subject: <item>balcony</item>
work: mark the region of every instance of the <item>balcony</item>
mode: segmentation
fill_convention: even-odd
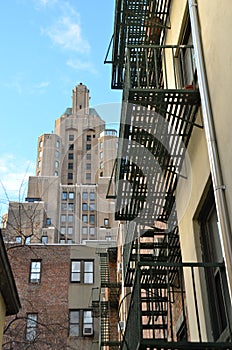
[[[210,271],[217,269],[219,270],[220,278],[223,279],[223,273],[224,265],[219,263],[212,264],[208,263],[139,263],[136,274],[134,286],[131,299],[123,342],[120,349],[123,350],[128,350],[127,344],[130,344],[130,349],[154,349],[197,349],[201,350],[224,349],[232,349],[231,342],[217,341],[213,341],[211,335],[207,336],[205,329],[205,321],[202,317],[201,308],[208,309],[210,301],[205,296],[212,294],[207,289],[207,278],[211,276]],[[224,303],[226,298],[226,293],[222,288],[221,293],[221,302]],[[229,312],[225,306],[225,318],[229,321]],[[177,330],[182,328],[183,331],[181,338]],[[229,335],[231,340],[231,330],[229,325],[228,327]],[[186,314],[186,305],[188,305],[188,318]]]
[[[195,74],[193,54],[193,49],[192,45],[170,46],[156,46],[128,47],[124,84],[124,101],[121,112],[120,133],[120,141],[118,151],[118,159],[116,167],[116,220],[135,220],[146,225],[152,226],[157,219],[166,222],[175,220],[175,190],[179,179],[186,176],[182,170],[187,146],[194,126],[202,128],[202,125],[196,122],[196,115],[200,102],[199,92],[195,83]]]
[[[122,89],[124,85],[123,79],[124,75],[125,57],[126,47],[130,45],[159,44],[163,42],[165,32],[165,28],[170,28],[169,17],[169,11],[171,0],[117,0],[115,10],[115,25],[113,39],[113,47],[112,64],[113,62],[112,71],[112,89]]]
[[[157,228],[143,229],[137,226],[131,221],[127,226],[125,241],[123,248],[123,260],[124,282],[124,286],[133,286],[135,279],[136,271],[138,263],[159,263],[166,262],[178,263],[181,261],[180,246],[178,231],[178,227],[177,226],[172,230]]]

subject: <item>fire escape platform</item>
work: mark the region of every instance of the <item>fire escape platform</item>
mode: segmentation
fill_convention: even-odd
[[[158,0],[155,2],[152,0],[116,0],[115,13],[115,23],[113,39],[113,53],[112,62],[107,63],[112,63],[112,80],[111,87],[114,89],[122,89],[124,85],[123,79],[124,73],[125,57],[126,47],[130,45],[157,44],[162,43],[164,34],[164,29],[170,27],[169,15],[169,11],[171,0]]]

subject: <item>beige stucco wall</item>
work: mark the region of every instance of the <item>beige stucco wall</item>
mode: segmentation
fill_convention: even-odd
[[[232,4],[231,0],[199,0],[198,4],[204,54],[205,59],[207,76],[215,126],[221,164],[224,183],[226,186],[226,196],[229,208],[230,218],[232,217],[232,197],[231,193],[232,185],[232,178],[230,166],[232,162],[231,122],[231,111],[232,91],[231,87],[232,75],[232,46],[230,45],[232,32],[231,22],[232,14]]]
[[[232,180],[230,168],[227,164],[231,164],[232,158],[232,147],[230,131],[230,101],[232,98],[230,83],[232,72],[230,65],[232,55],[232,51],[228,44],[231,30],[230,27],[232,11],[232,5],[231,1],[222,1],[200,0],[198,4],[206,65],[214,119],[224,181],[227,187],[227,195],[229,196]],[[182,172],[187,172],[187,180],[181,179],[181,185],[178,189],[176,198],[177,202],[181,248],[183,261],[192,262],[201,260],[201,252],[199,236],[199,228],[195,219],[197,211],[210,176],[210,169],[207,145],[204,129],[194,127],[188,148],[189,162]],[[180,43],[186,18],[188,6],[187,0],[173,0],[171,10],[171,29],[168,33],[167,38],[167,43],[172,44],[176,44]],[[198,336],[195,303],[193,295],[191,271],[188,269],[184,269],[188,312],[191,340],[199,340]],[[207,302],[204,298],[204,288],[198,274],[196,274],[196,283],[201,327],[203,340],[210,339],[207,319],[209,314]],[[202,124],[201,115],[201,110],[198,111],[198,123]],[[231,198],[228,199],[230,213],[232,211]]]
[[[91,298],[92,292],[92,288],[99,287],[100,283],[99,255],[96,254],[96,247],[90,247],[77,245],[71,247],[70,255],[70,259],[83,259],[87,260],[90,259],[94,259],[94,284],[78,284],[74,283],[69,285],[69,308],[72,309],[84,308],[88,309],[90,306],[92,301]]]
[[[2,296],[0,292],[0,348],[2,348],[2,342],[3,332],[5,321],[5,317],[6,309],[4,301]]]

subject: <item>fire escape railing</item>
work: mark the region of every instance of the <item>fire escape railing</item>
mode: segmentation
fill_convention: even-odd
[[[100,252],[100,286],[101,294],[104,293],[104,300],[101,300],[99,304],[100,326],[100,349],[104,350],[105,349],[118,350],[119,348],[120,342],[118,338],[118,308],[120,285],[117,280],[116,255],[116,248],[109,248],[107,252]]]
[[[122,89],[124,85],[124,71],[126,46],[131,45],[158,44],[163,43],[164,35],[164,29],[170,27],[169,14],[169,9],[171,0],[124,0],[116,0],[115,15],[115,22],[113,42],[113,49],[112,66],[112,81],[111,85],[113,89]]]
[[[221,342],[208,341],[203,324],[202,313],[202,306],[206,313],[209,306],[210,300],[205,297],[211,293],[207,289],[206,279],[211,270],[218,268],[222,278],[224,266],[224,263],[154,263],[146,263],[138,263],[132,296],[126,324],[126,328],[122,345],[120,350],[137,349],[197,349],[201,350],[205,349],[209,350],[214,349],[231,349],[231,342]],[[184,339],[180,340],[176,334],[175,324],[174,322],[180,310],[182,311],[181,316],[181,320],[185,329],[187,329],[187,325],[191,320],[191,326],[192,336],[187,330]],[[192,294],[193,298],[191,308],[186,303],[186,290]],[[224,295],[223,301],[227,297]],[[188,309],[188,315],[185,313]]]

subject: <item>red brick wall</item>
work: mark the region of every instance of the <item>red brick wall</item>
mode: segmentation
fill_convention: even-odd
[[[22,306],[21,310],[17,316],[19,319],[13,322],[6,333],[3,349],[23,349],[27,348],[25,344],[25,326],[27,313],[38,313],[38,337],[35,342],[30,348],[41,350],[51,349],[56,350],[66,349],[66,345],[68,333],[68,294],[70,270],[70,248],[67,246],[60,246],[25,246],[8,250],[9,257],[16,282]],[[37,284],[29,283],[30,265],[31,259],[42,259],[41,279],[41,283]],[[8,325],[11,318],[7,318]]]

